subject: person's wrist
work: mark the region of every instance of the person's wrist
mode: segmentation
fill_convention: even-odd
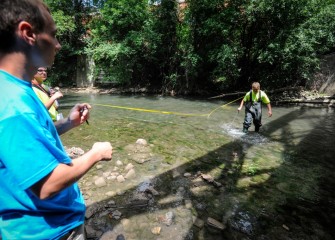
[[[70,116],[68,116],[67,119],[67,126],[68,124],[69,128],[73,128],[74,126],[74,121],[71,120]]]
[[[102,160],[102,156],[100,152],[93,148],[91,150],[87,152],[88,157],[89,161],[90,161],[94,164]]]

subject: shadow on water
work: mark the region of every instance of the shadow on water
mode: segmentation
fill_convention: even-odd
[[[274,139],[283,143],[284,162],[279,167],[272,170],[267,181],[261,184],[248,200],[250,203],[257,202],[261,196],[270,199],[274,197],[281,199],[270,209],[264,208],[258,216],[253,235],[248,237],[252,239],[331,239],[334,234],[333,224],[335,215],[335,197],[333,189],[334,183],[333,173],[335,164],[334,159],[335,154],[334,147],[335,134],[328,129],[334,129],[334,122],[329,114],[324,117],[319,117],[315,126],[311,132],[302,134],[304,137],[297,146],[295,143],[294,135],[288,123],[297,119],[303,119],[305,114],[310,110],[307,108],[302,108],[283,116],[267,125],[267,131],[265,134],[270,138],[272,132],[281,129],[281,136]],[[323,135],[322,139],[315,139],[315,132],[318,136]],[[325,130],[324,126],[332,126],[333,126]]]
[[[87,206],[89,214],[87,224],[91,230],[89,237],[93,239],[114,239],[122,234],[128,239],[289,239],[332,239],[334,232],[332,224],[334,220],[334,180],[333,176],[334,168],[334,134],[335,124],[330,114],[318,118],[314,129],[307,134],[295,135],[288,123],[308,116],[309,108],[299,108],[288,113],[275,120],[268,122],[261,133],[270,141],[275,141],[283,143],[283,149],[275,150],[273,154],[282,154],[282,164],[273,166],[266,164],[266,160],[271,158],[271,151],[266,151],[267,156],[262,156],[262,150],[258,150],[259,154],[250,155],[249,150],[255,147],[262,149],[262,145],[257,141],[263,137],[253,132],[231,140],[202,156],[186,162],[160,174],[155,174],[155,160],[148,162],[152,168],[148,165],[149,172],[146,179],[122,192],[104,200]],[[113,218],[116,209],[121,211],[123,220],[138,217],[138,221],[129,226],[129,222]],[[207,226],[206,222],[210,217],[217,220],[225,225],[225,229],[220,231],[220,225],[214,227]],[[171,211],[181,219],[171,225],[166,222],[166,213]],[[210,172],[215,175],[214,186],[212,181],[203,181],[203,175]],[[159,236],[150,232],[151,228],[161,226],[161,231]],[[315,132],[324,134],[322,139],[315,139]],[[84,194],[89,186],[82,187]],[[300,136],[305,136],[301,141],[296,141]],[[322,126],[331,125],[330,130]],[[320,152],[325,152],[320,160]],[[183,176],[186,171],[191,176]],[[261,168],[256,163],[266,166]],[[145,185],[144,192],[140,190]],[[136,201],[132,202],[135,194]],[[249,164],[246,171],[245,164]],[[146,213],[150,216],[143,217]]]
[[[314,129],[310,132],[301,140],[300,144],[295,146],[290,144],[290,141],[286,141],[285,151],[289,152],[294,150],[293,157],[288,159],[286,163],[282,165],[280,171],[288,171],[293,167],[302,169],[297,177],[303,180],[307,185],[311,185],[309,189],[304,189],[304,185],[298,186],[294,186],[294,182],[290,183],[300,192],[306,191],[310,191],[307,195],[311,198],[307,198],[297,195],[291,194],[287,194],[285,203],[283,203],[277,211],[286,217],[283,219],[290,228],[290,234],[287,235],[293,239],[333,239],[335,232],[333,226],[335,218],[335,195],[333,189],[335,185],[335,181],[333,176],[335,168],[335,164],[334,160],[335,152],[334,146],[335,140],[334,128],[335,126],[333,117],[329,114],[324,117],[320,117]],[[289,134],[283,130],[283,139],[286,139]],[[311,178],[314,174],[317,178]],[[285,189],[281,190],[285,193]]]

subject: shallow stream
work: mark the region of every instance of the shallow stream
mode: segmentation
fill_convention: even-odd
[[[97,141],[111,141],[114,151],[112,161],[99,163],[79,182],[91,214],[87,215],[87,231],[90,239],[133,239],[207,239],[333,239],[335,214],[334,174],[335,166],[335,115],[334,108],[298,106],[273,106],[273,117],[267,118],[267,108],[263,106],[263,125],[259,134],[253,131],[253,126],[247,134],[241,132],[244,112],[237,113],[238,101],[214,101],[184,98],[108,95],[68,94],[60,102],[63,115],[77,102],[89,102],[93,107],[90,113],[89,125],[85,124],[62,136],[63,143],[67,148],[79,147],[86,151]],[[135,174],[121,182],[112,177],[114,172],[125,175],[124,167],[130,163],[134,166]],[[137,139],[145,139],[148,144],[143,146],[136,144]],[[99,178],[103,178],[105,183],[101,185],[97,184]]]

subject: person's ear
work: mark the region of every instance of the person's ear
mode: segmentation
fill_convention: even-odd
[[[33,28],[30,23],[29,23],[25,21],[21,21],[18,26],[17,31],[18,29],[18,34],[22,39],[23,40],[30,45],[34,45],[36,41],[36,34],[33,29]]]

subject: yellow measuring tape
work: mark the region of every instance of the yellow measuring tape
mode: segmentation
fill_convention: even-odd
[[[232,101],[217,108],[212,111],[208,114],[208,118],[209,118],[211,114],[218,110],[218,109],[223,108],[228,105],[239,100],[243,98],[244,96],[241,97]]]
[[[218,110],[219,108],[223,108],[228,105],[242,98],[242,97],[235,100],[221,106],[215,109],[208,114],[198,114],[184,113],[176,112],[164,111],[148,109],[138,108],[128,107],[111,105],[107,104],[94,104],[92,105],[107,107],[121,109],[129,110],[146,112],[164,114],[174,115],[185,116],[197,116],[206,117],[206,116],[209,118],[211,114]]]

